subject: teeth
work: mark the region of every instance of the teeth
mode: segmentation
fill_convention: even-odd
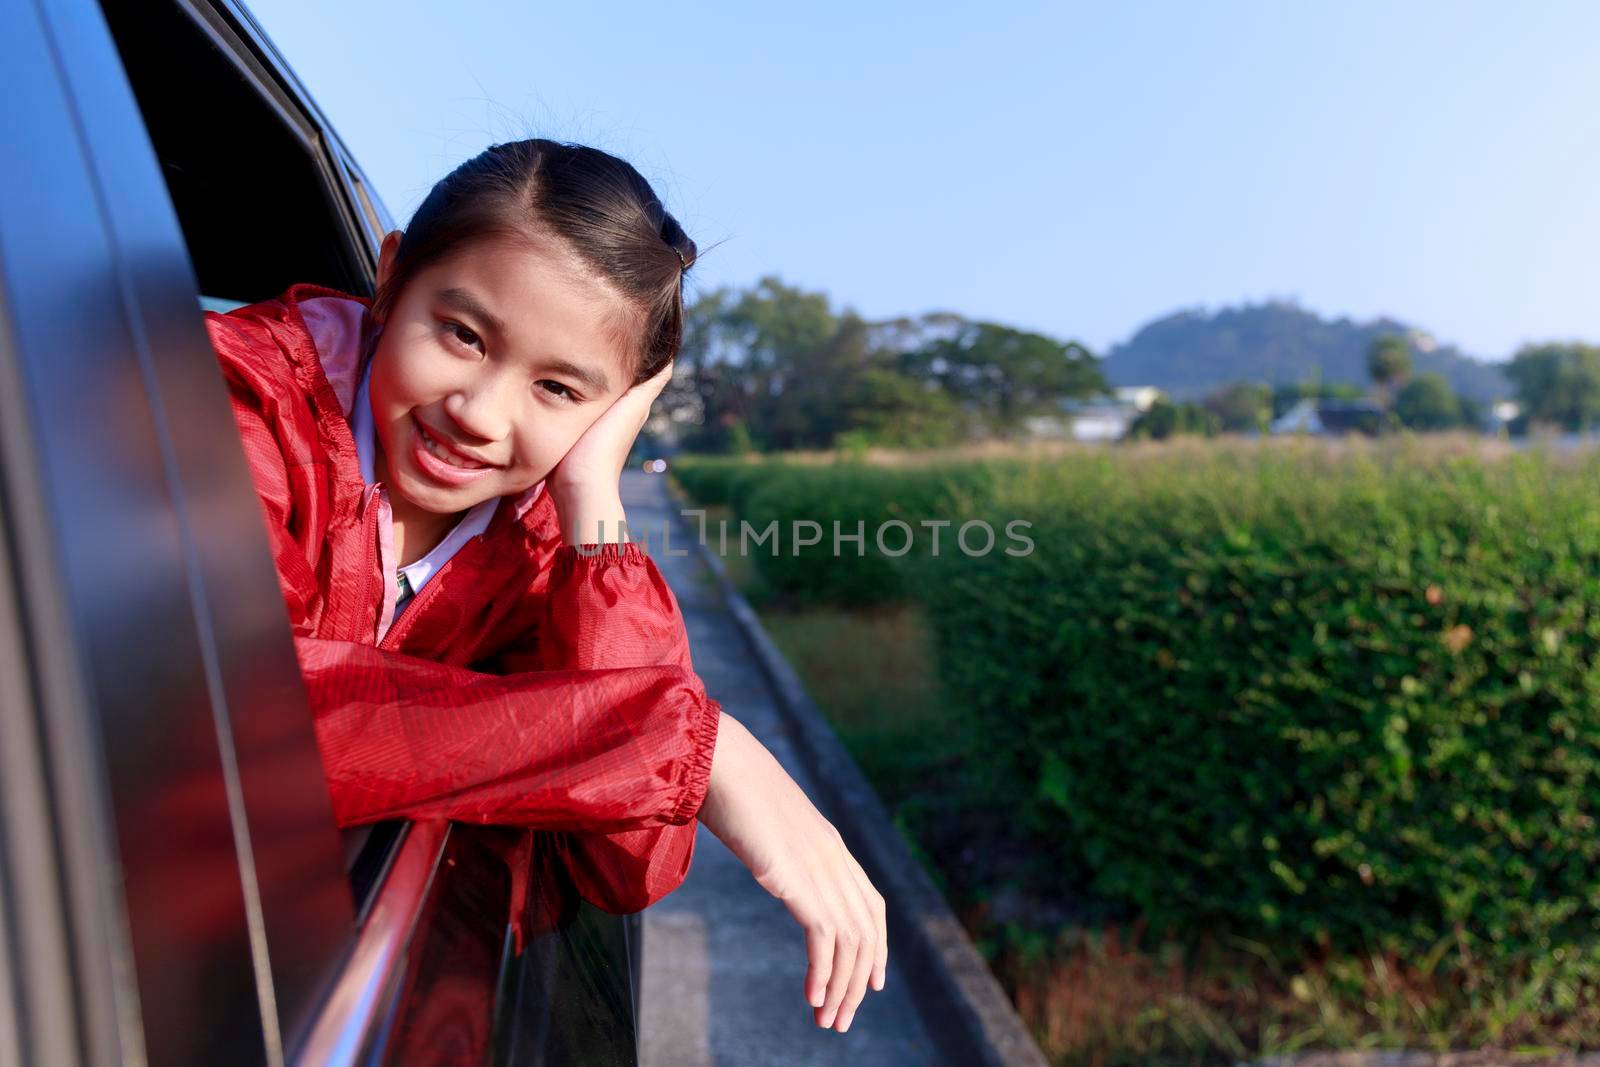
[[[451,466],[463,469],[481,469],[484,465],[465,462],[458,458],[438,443],[425,432],[421,435],[425,447],[432,455]]]

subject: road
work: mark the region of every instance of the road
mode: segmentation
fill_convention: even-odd
[[[643,1067],[803,1067],[848,1062],[856,1066],[943,1064],[902,975],[897,973],[892,943],[885,991],[868,992],[847,1034],[818,1028],[802,995],[806,961],[802,930],[780,903],[765,893],[720,841],[701,827],[689,875],[681,887],[644,913],[641,1043]],[[628,471],[623,478],[623,502],[636,540],[647,539],[645,547],[671,587],[686,621],[695,668],[713,697],[767,746],[830,820],[841,822],[848,814],[827,810],[791,742],[771,691],[696,553],[694,520],[684,521],[666,491],[664,476]],[[670,553],[660,541],[667,524],[671,524]]]

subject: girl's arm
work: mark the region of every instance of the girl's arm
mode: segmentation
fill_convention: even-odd
[[[570,669],[621,669],[662,665],[692,672],[689,642],[676,600],[658,568],[636,543],[584,544],[582,553],[570,543],[556,549],[540,587],[528,594],[539,603],[534,624],[524,636],[491,660],[495,671]],[[564,833],[556,837],[561,856],[579,894],[597,907],[620,915],[642,910],[677,888],[689,871],[698,823],[692,820],[611,833]],[[620,527],[608,519],[606,535]]]
[[[887,960],[885,903],[839,835],[767,749],[732,717],[724,716],[717,737],[709,788],[698,817],[751,872],[761,886],[783,903],[804,930],[809,964],[804,990],[818,1025],[847,1031],[868,985],[882,990]],[[620,514],[617,488],[626,455],[672,370],[670,362],[654,379],[628,389],[580,438],[546,479],[564,528],[586,539],[592,519]],[[675,610],[671,611],[672,626],[682,630]],[[682,664],[688,665],[685,637]]]
[[[671,666],[602,670],[530,671],[507,675],[487,674],[350,641],[295,636],[294,641],[313,714],[315,730],[337,822],[344,827],[387,818],[438,818],[545,829],[609,833],[691,821],[705,797],[721,710],[692,673]]]

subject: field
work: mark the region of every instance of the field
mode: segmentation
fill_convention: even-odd
[[[737,527],[814,521],[825,532],[819,544],[729,555],[728,564],[984,950],[1047,1051],[1059,1064],[1217,1063],[1308,1048],[1497,1048],[1506,1054],[1600,1046],[1600,842],[1594,824],[1600,793],[1600,465],[1590,453],[1517,452],[1501,442],[1448,439],[1342,443],[1230,441],[971,453],[786,456],[758,463],[684,458],[673,469],[688,493]],[[1029,552],[952,550],[948,535],[971,522],[1027,522]],[[869,532],[894,521],[919,532],[948,519],[943,553],[920,538],[899,555],[882,553]],[[827,532],[835,520],[869,535],[836,555]]]

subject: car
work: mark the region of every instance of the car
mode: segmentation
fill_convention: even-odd
[[[587,905],[551,867],[528,888],[553,921],[516,954],[506,922],[511,888],[494,827],[392,823],[341,832],[335,825],[262,516],[200,308],[227,309],[307,281],[370,296],[380,237],[394,226],[368,178],[246,8],[229,0],[22,0],[0,6],[0,74],[6,166],[0,169],[0,1064],[636,1064],[640,923]]]

